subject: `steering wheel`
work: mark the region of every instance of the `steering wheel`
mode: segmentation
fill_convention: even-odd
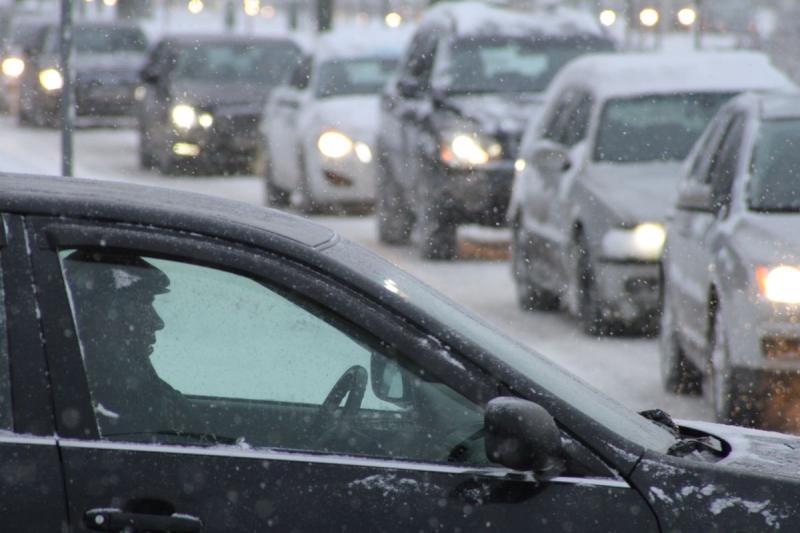
[[[318,445],[323,445],[347,428],[361,406],[368,382],[368,371],[360,365],[354,365],[346,370],[333,386],[321,406],[317,418],[316,426],[321,429],[321,435],[318,441]],[[342,411],[336,412],[344,397],[348,396]]]

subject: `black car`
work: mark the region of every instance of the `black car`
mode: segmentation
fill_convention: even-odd
[[[139,116],[139,140],[140,162],[143,168],[156,167],[164,173],[186,171],[196,167],[221,167],[225,170],[247,167],[252,164],[260,142],[258,127],[263,107],[271,88],[282,80],[301,57],[300,47],[288,38],[268,38],[221,35],[217,36],[179,36],[166,38],[157,44],[141,74],[144,87]]]
[[[380,168],[376,197],[379,240],[392,244],[407,244],[415,227],[418,231],[417,243],[423,258],[450,259],[456,255],[457,226],[472,223],[494,226],[504,225],[511,189],[518,146],[527,121],[537,114],[546,86],[565,63],[584,53],[614,49],[613,42],[599,31],[595,32],[557,12],[528,14],[466,2],[443,2],[426,13],[413,37],[397,74],[387,85],[382,98],[381,125],[378,146]]]
[[[131,116],[135,110],[135,92],[138,85],[138,74],[146,57],[147,47],[146,36],[138,26],[122,23],[77,23],[73,28],[75,109],[78,118],[96,119],[117,119]],[[18,117],[20,124],[47,126],[56,126],[60,120],[60,104],[64,80],[60,62],[60,26],[52,22],[44,27],[40,36],[40,45],[29,53],[29,60],[20,78]]]
[[[663,412],[632,413],[480,322],[405,273],[323,227],[285,213],[169,190],[63,178],[0,175],[1,248],[0,365],[0,517],[4,531],[264,531],[268,529],[303,531],[513,530],[630,531],[759,530],[795,527],[800,491],[796,437],[711,424],[675,423]]]

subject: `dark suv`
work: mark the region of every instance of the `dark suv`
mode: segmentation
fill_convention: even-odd
[[[525,124],[540,106],[541,95],[557,71],[572,58],[593,51],[613,49],[613,43],[600,32],[579,24],[559,11],[530,15],[482,5],[445,3],[428,10],[413,37],[398,72],[388,84],[382,98],[381,125],[378,143],[380,168],[376,196],[379,240],[397,245],[408,242],[416,225],[421,256],[430,259],[452,259],[456,254],[458,224],[473,223],[494,226],[503,225],[510,194],[517,148]]]

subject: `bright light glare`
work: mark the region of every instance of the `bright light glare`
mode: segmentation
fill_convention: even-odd
[[[800,269],[790,266],[783,265],[770,269],[763,267],[759,267],[756,272],[756,275],[762,294],[769,300],[776,303],[795,304],[800,304]]]
[[[207,129],[212,126],[214,121],[213,116],[209,113],[203,113],[198,116],[198,122],[203,129]]]
[[[60,90],[63,86],[63,78],[59,71],[53,68],[48,68],[40,71],[38,78],[41,85],[47,91],[55,91]]]
[[[473,166],[487,163],[489,159],[489,155],[480,145],[476,139],[472,136],[464,134],[459,134],[452,139],[451,148],[453,154],[456,158]]]
[[[335,131],[328,131],[320,135],[317,144],[319,151],[326,157],[337,159],[341,158],[349,154],[353,149],[353,141],[347,136],[342,133]]]
[[[193,157],[199,155],[200,151],[200,147],[196,144],[179,142],[173,145],[173,153],[180,156],[184,156]]]
[[[611,9],[605,9],[599,14],[599,18],[600,22],[603,26],[609,27],[615,24],[617,19],[617,15],[615,11]]]
[[[355,153],[358,158],[362,163],[367,164],[371,162],[373,157],[372,152],[369,146],[365,143],[361,142],[357,142],[355,145]]]
[[[666,232],[664,228],[661,224],[653,223],[644,223],[634,227],[633,234],[633,240],[635,248],[643,258],[660,258],[666,238]]]
[[[514,167],[517,172],[521,172],[524,171],[527,165],[525,160],[523,159],[517,159],[514,164]]]
[[[270,18],[274,17],[275,13],[275,9],[274,7],[270,5],[266,5],[261,8],[261,15],[265,17],[266,18]]]
[[[696,22],[697,18],[697,13],[692,7],[686,7],[678,11],[677,16],[678,21],[681,25],[686,26],[692,26]]]
[[[205,6],[202,0],[190,0],[187,5],[188,11],[193,14],[198,14],[203,11]]]
[[[18,78],[24,71],[25,67],[25,63],[23,59],[16,57],[9,57],[2,61],[2,70],[3,74],[11,78]]]
[[[260,12],[261,7],[260,4],[260,0],[243,0],[243,8],[246,15],[251,16],[257,16]]]
[[[184,104],[178,104],[173,107],[171,113],[172,122],[176,127],[187,130],[191,129],[197,122],[197,115],[195,110],[192,106]]]
[[[642,25],[648,27],[653,27],[657,25],[660,19],[659,11],[651,7],[649,7],[642,10],[639,15],[639,18]]]
[[[384,20],[386,25],[391,28],[396,28],[400,26],[402,22],[402,17],[399,13],[395,12],[391,12],[386,15]]]
[[[103,4],[106,6],[111,7],[115,6],[117,4],[117,0],[103,0]]]

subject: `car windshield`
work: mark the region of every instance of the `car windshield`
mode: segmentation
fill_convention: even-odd
[[[143,32],[135,28],[128,28],[99,26],[101,27],[83,27],[77,28],[73,36],[75,52],[79,54],[139,53],[144,53],[147,49],[147,41]]]
[[[364,249],[345,241],[329,249],[327,253],[348,264],[361,274],[382,285],[388,291],[399,295],[412,304],[423,314],[431,317],[449,329],[515,368],[540,387],[596,421],[618,435],[636,444],[649,449],[665,452],[676,442],[674,436],[663,428],[627,409],[544,357],[533,352],[498,331],[412,276],[381,259]]]
[[[319,67],[315,94],[318,98],[322,98],[351,95],[376,94],[380,91],[397,64],[397,59],[376,57],[374,58],[339,59],[333,59],[322,62]]]
[[[748,188],[748,199],[750,208],[759,211],[800,211],[800,119],[768,120],[761,124],[753,154],[751,168],[751,177]]]
[[[610,48],[610,43],[582,40],[574,41],[519,37],[492,36],[477,38],[473,37],[455,40],[449,47],[447,53],[435,68],[433,84],[445,91],[452,93],[526,93],[543,92],[560,68],[572,59],[589,51]]]
[[[632,98],[613,98],[606,102],[599,122],[594,149],[594,160],[599,162],[630,163],[661,161],[682,161],[688,154],[694,144],[718,109],[734,95],[727,93],[684,93],[678,94],[637,96]]]
[[[179,51],[174,75],[176,79],[219,83],[252,82],[265,82],[271,85],[279,83],[300,55],[299,49],[293,44],[289,42],[239,43],[200,43],[182,47]]]

